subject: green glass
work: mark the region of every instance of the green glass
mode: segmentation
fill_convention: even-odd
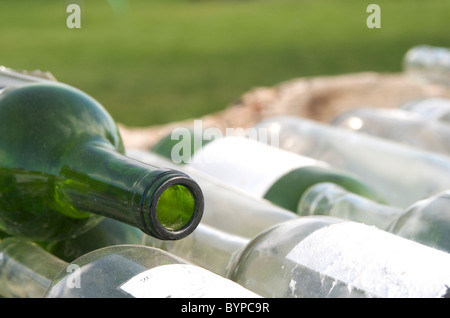
[[[326,168],[318,166],[307,166],[291,171],[278,179],[269,189],[265,194],[263,198],[296,213],[299,200],[308,188],[313,185],[324,182],[330,182],[338,185],[351,192],[381,203],[382,199],[372,188],[355,176],[329,167]]]
[[[105,216],[137,227],[147,234],[163,239],[180,239],[192,232],[200,221],[203,211],[203,196],[200,188],[189,176],[177,170],[163,169],[124,156],[124,147],[116,124],[104,108],[90,96],[72,87],[57,83],[37,83],[4,90],[0,96],[0,230],[12,235],[20,235],[38,241],[46,241],[71,237],[81,234],[96,225]]]

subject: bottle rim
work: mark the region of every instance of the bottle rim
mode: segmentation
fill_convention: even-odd
[[[176,240],[184,238],[194,231],[200,222],[203,214],[204,206],[204,199],[202,191],[199,185],[191,178],[183,172],[174,170],[167,169],[161,171],[161,173],[149,180],[140,204],[141,217],[143,228],[140,229],[159,239],[166,240]],[[176,185],[185,187],[189,191],[193,198],[194,202],[194,210],[189,221],[180,228],[175,230],[167,228],[163,225],[158,217],[158,203],[163,193],[169,188]]]

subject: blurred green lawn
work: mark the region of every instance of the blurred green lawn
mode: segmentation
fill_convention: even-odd
[[[426,44],[450,47],[450,1],[446,0],[252,0],[196,0],[102,0],[90,1],[20,0],[3,3],[0,12],[0,65],[27,70],[39,69],[52,72],[59,80],[80,88],[98,99],[118,122],[133,126],[145,126],[200,116],[223,109],[253,87],[272,85],[298,77],[368,71],[397,72],[402,70],[402,58],[409,48],[418,44]],[[81,4],[81,29],[69,29],[66,25],[66,6],[71,3]],[[381,6],[381,29],[369,29],[366,24],[367,15],[366,8],[371,2]]]

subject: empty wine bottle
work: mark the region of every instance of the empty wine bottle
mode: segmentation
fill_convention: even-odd
[[[419,46],[412,47],[406,54],[404,58],[404,71],[412,77],[422,82],[429,83],[435,83],[445,85],[450,85],[450,49],[443,47],[439,47],[427,45],[417,45]]]
[[[406,110],[417,114],[429,120],[438,120],[446,122],[450,122],[450,99],[446,98],[432,97],[427,98],[415,99],[398,106],[401,109]]]
[[[102,298],[107,297],[111,298],[176,297],[225,297],[229,298],[244,297],[260,297],[241,286],[225,278],[197,266],[190,264],[182,259],[159,249],[137,245],[118,245],[102,248],[86,254],[70,263],[66,263],[46,251],[36,244],[24,239],[14,237],[3,240],[0,245],[0,294],[4,297],[36,298],[40,297],[55,298]]]
[[[327,162],[335,167],[355,174],[368,183],[381,195],[387,204],[401,208],[406,208],[417,201],[423,198],[450,188],[450,161],[448,156],[443,155],[394,142],[378,137],[361,134],[315,121],[293,116],[278,116],[261,121],[256,127],[275,130],[279,133],[279,148]]]
[[[400,109],[377,108],[365,107],[357,107],[344,112],[333,119],[330,123],[334,126],[366,134],[383,138],[415,147],[428,151],[432,151],[448,155],[450,154],[450,125],[440,121],[431,121],[426,119],[415,113]]]
[[[375,297],[388,298],[449,297],[450,273],[448,269],[450,265],[450,254],[412,241],[368,225],[327,216],[305,216],[278,224],[261,233],[232,258],[228,277],[248,289],[264,297]]]
[[[249,138],[237,137],[224,137],[210,142],[195,153],[189,165],[224,182],[242,190],[253,196],[265,199],[291,211],[296,211],[298,202],[302,194],[310,185],[320,182],[328,181],[337,183],[349,190],[377,200],[382,200],[378,194],[367,184],[355,175],[336,169],[325,163],[311,158],[287,152],[272,146],[263,144]]]
[[[41,241],[60,239],[80,234],[95,225],[103,215],[137,227],[146,233],[164,239],[179,239],[191,233],[200,221],[203,209],[203,199],[200,187],[189,177],[180,171],[159,168],[125,157],[122,141],[115,122],[101,105],[87,94],[66,85],[57,83],[34,83],[3,90],[0,96],[0,230],[12,235],[19,235]]]
[[[146,163],[152,163],[158,166],[178,168],[186,173],[197,182],[202,189],[204,200],[204,211],[201,223],[205,224],[230,233],[244,237],[251,238],[258,234],[265,229],[279,222],[298,217],[294,212],[278,206],[263,198],[258,198],[249,194],[198,170],[188,165],[176,165],[168,159],[152,152],[135,149],[127,149],[127,156]],[[170,151],[165,153],[170,155]]]
[[[323,183],[312,186],[308,189],[299,201],[298,210],[298,215],[328,215],[376,226],[381,229],[428,246],[450,253],[450,191],[445,191],[419,201],[406,209],[397,208],[382,204],[350,192],[335,184],[329,183]]]
[[[147,236],[146,244],[160,248],[223,276],[230,278],[247,288],[265,297],[427,297],[444,296],[447,292],[445,283],[450,277],[445,266],[439,267],[437,272],[429,273],[428,264],[412,265],[407,262],[419,262],[422,256],[431,256],[435,261],[444,260],[446,265],[450,260],[450,254],[390,234],[377,228],[360,223],[346,221],[340,218],[318,216],[314,217],[307,216],[279,223],[266,230],[251,240],[235,236],[201,224],[197,228],[190,236],[181,240],[173,241],[163,241]],[[429,284],[427,279],[436,283]]]

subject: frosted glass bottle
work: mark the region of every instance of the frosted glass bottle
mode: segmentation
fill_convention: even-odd
[[[428,120],[415,113],[400,109],[375,108],[367,107],[358,107],[344,112],[333,119],[330,123],[334,126],[387,139],[393,141],[416,147],[424,150],[438,152],[446,155],[450,155],[450,125],[444,122]]]
[[[408,111],[415,113],[429,120],[438,120],[446,122],[450,122],[450,99],[447,98],[431,97],[429,98],[416,99],[405,103],[399,106],[399,108]]]
[[[380,196],[365,182],[355,175],[335,168],[324,162],[282,150],[256,141],[249,138],[237,137],[224,137],[210,142],[197,151],[188,165],[252,195],[256,197],[266,199],[290,211],[296,211],[298,201],[305,190],[312,184],[327,181],[337,183],[349,190],[380,201]]]
[[[90,298],[106,297],[110,298],[173,297],[225,297],[229,298],[242,297],[258,297],[258,295],[227,279],[197,266],[188,263],[182,259],[159,249],[136,245],[117,245],[96,250],[81,257],[69,264],[60,260],[32,242],[17,238],[7,238],[0,243],[0,294],[4,297],[22,297],[77,298],[81,297]]]
[[[294,212],[278,206],[265,199],[252,196],[247,193],[220,180],[202,172],[188,165],[176,165],[168,159],[157,154],[151,152],[134,149],[127,149],[127,156],[146,163],[152,163],[158,166],[173,168],[183,171],[188,174],[201,187],[204,198],[204,211],[201,223],[206,224],[230,233],[249,238],[253,237],[265,229],[279,222],[298,217]]]
[[[450,253],[450,190],[420,200],[406,209],[397,208],[381,204],[347,191],[337,185],[330,183],[322,183],[309,188],[299,202],[298,209],[298,214],[303,216],[312,215],[327,215],[351,220],[375,226],[381,229],[428,246]]]
[[[406,208],[417,201],[423,198],[450,188],[450,158],[446,156],[390,141],[382,138],[361,134],[315,121],[292,116],[279,116],[264,120],[255,127],[278,131],[279,148],[327,162],[337,168],[345,170],[355,174],[372,186],[385,199],[387,204],[402,208]]]
[[[419,46],[412,47],[406,54],[404,58],[404,71],[414,78],[422,82],[429,83],[435,83],[445,85],[450,85],[450,48],[438,47],[426,45],[417,45]]]
[[[243,286],[264,297],[370,297],[393,298],[446,297],[450,296],[450,254],[429,247],[381,230],[373,226],[326,216],[311,216],[283,222],[268,229],[255,238],[243,249],[233,257],[228,277]]]

